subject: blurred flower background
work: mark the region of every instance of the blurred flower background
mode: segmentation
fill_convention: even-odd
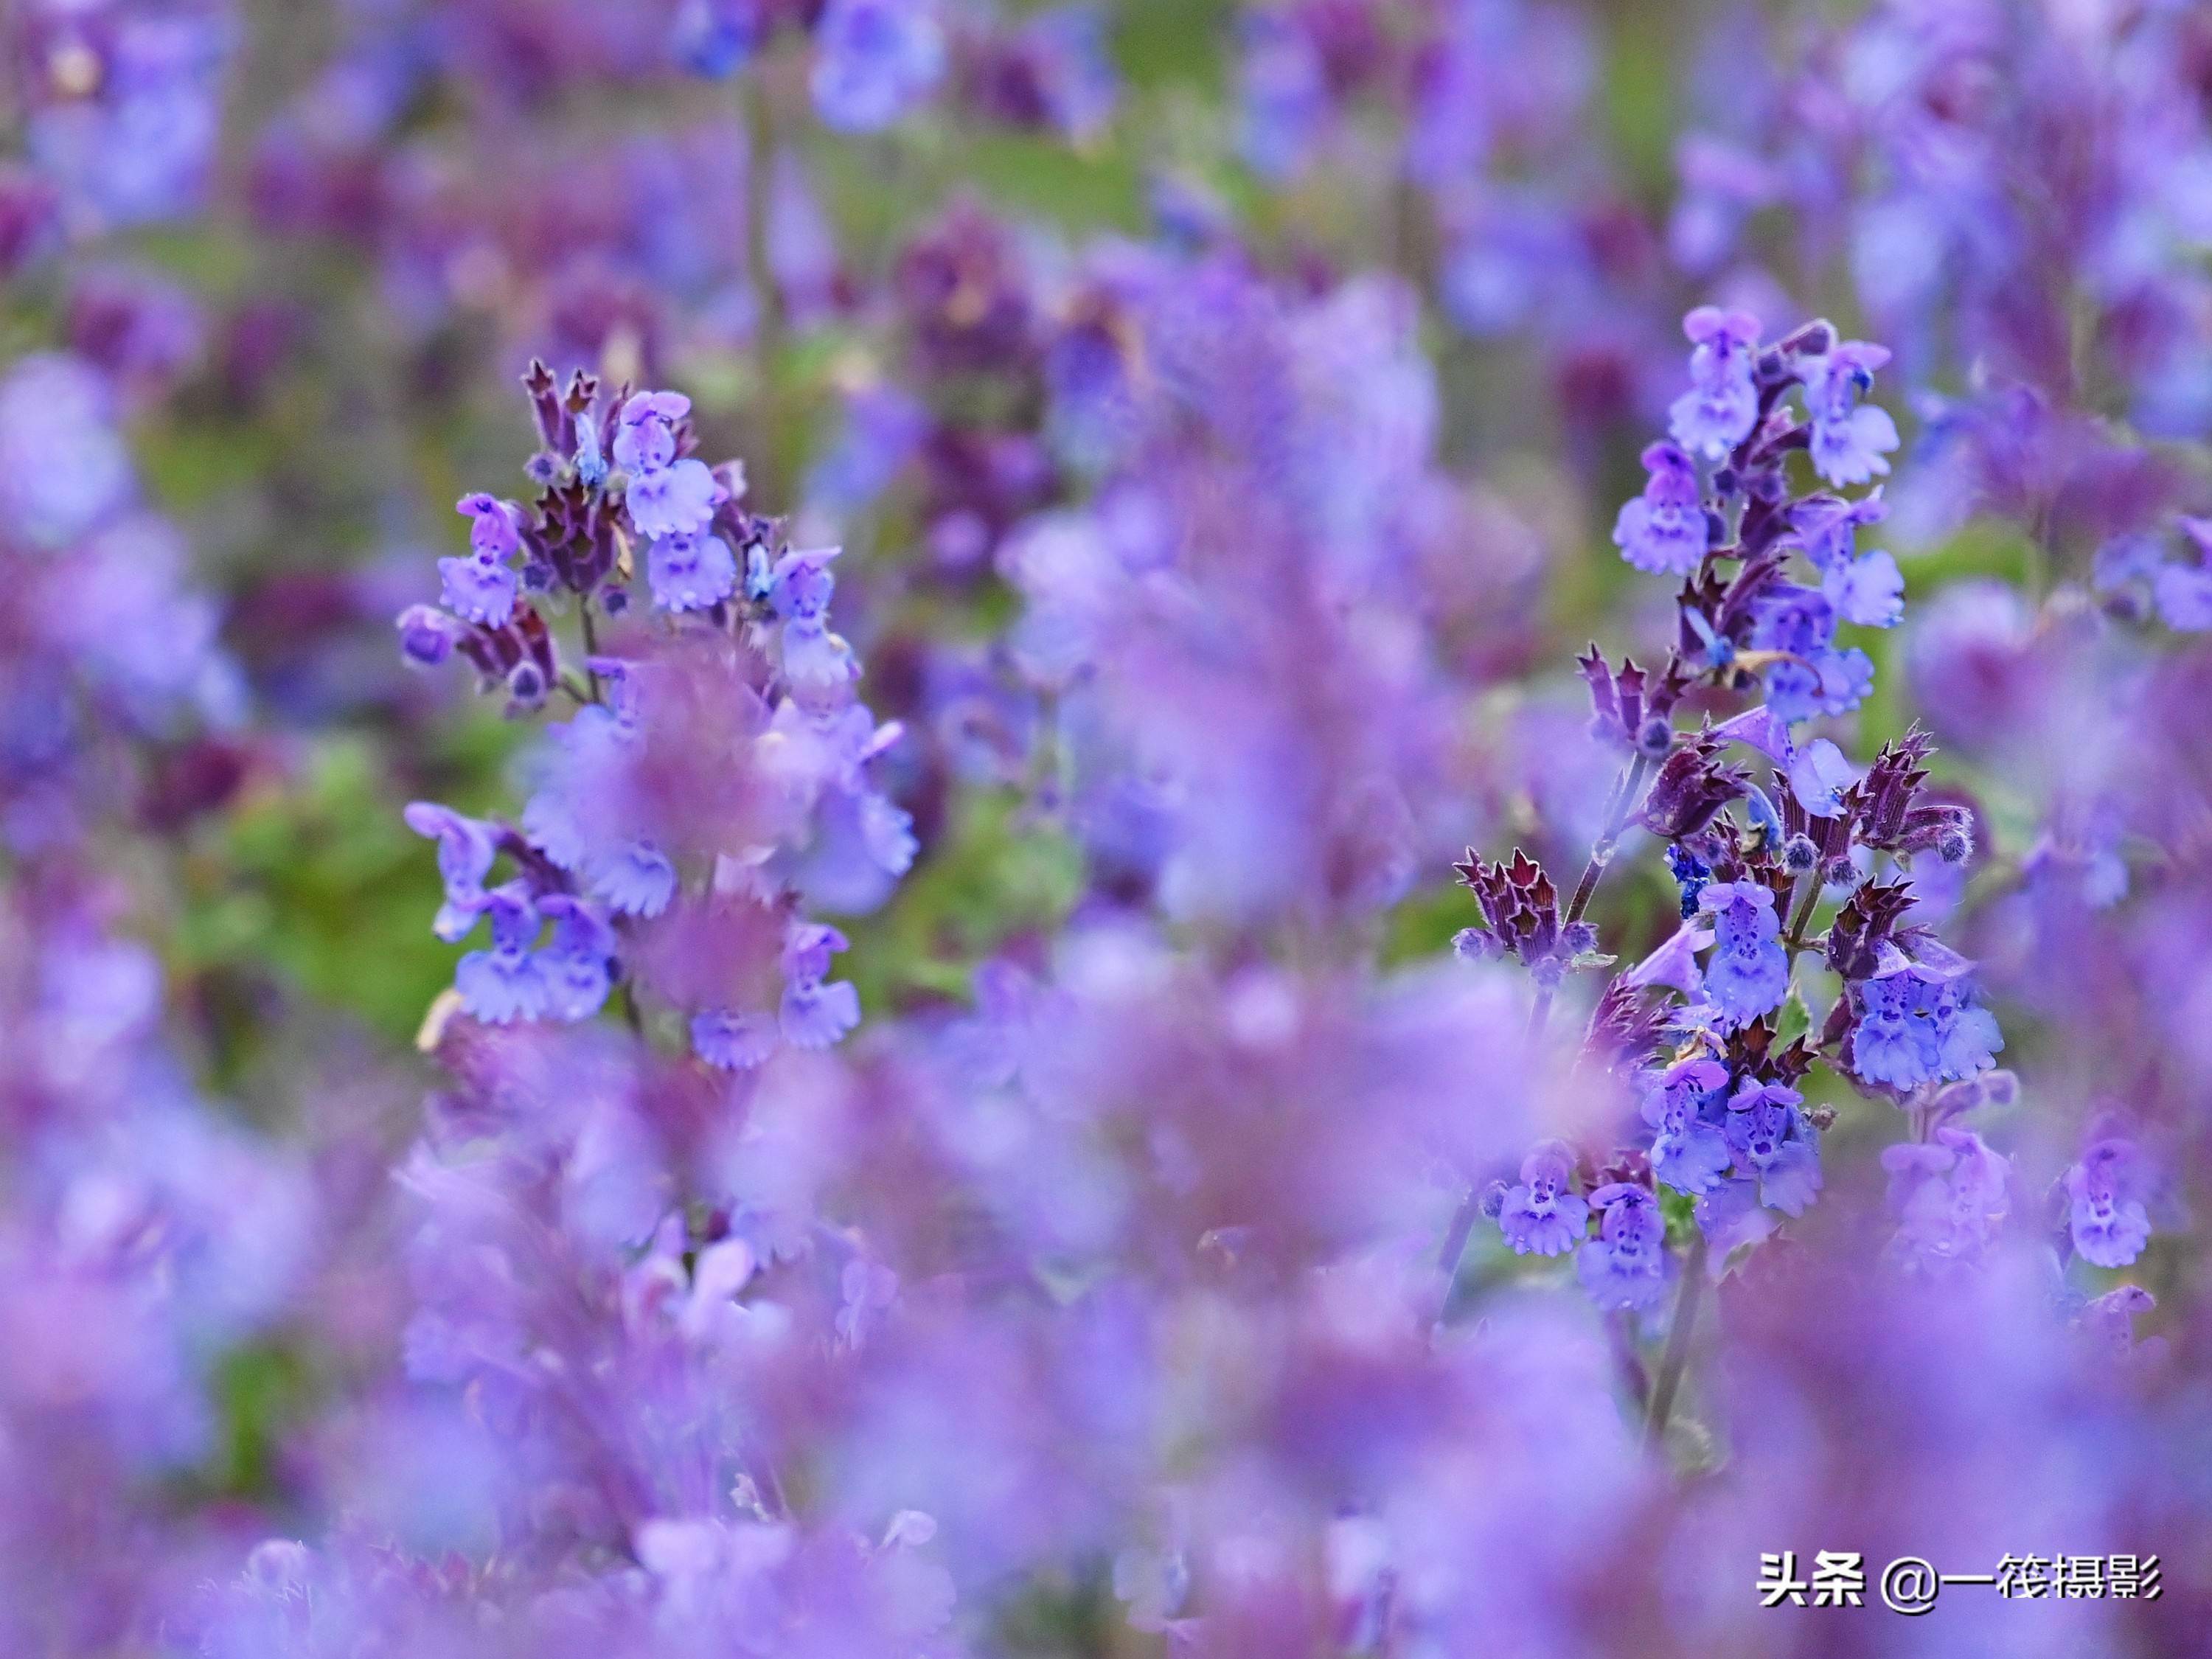
[[[2212,14],[2190,0],[13,0],[0,122],[0,1654],[36,1656],[1817,1654],[2200,1655],[2212,1608],[2212,1286],[2193,1217],[2212,1167]],[[1862,1555],[1864,1606],[1763,1595],[1778,1553]],[[1882,1606],[1881,1567],[1907,1554],[1965,1575],[1923,1618]]]

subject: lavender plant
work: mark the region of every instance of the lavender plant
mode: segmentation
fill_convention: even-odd
[[[681,1015],[695,1050],[725,1069],[757,1067],[782,1045],[814,1049],[836,1042],[860,1021],[857,992],[830,974],[844,935],[802,913],[808,893],[880,895],[914,859],[908,817],[871,784],[868,767],[897,737],[854,698],[859,664],[827,619],[836,549],[791,550],[774,521],[745,512],[744,468],[696,459],[688,398],[671,392],[603,394],[595,378],[578,374],[562,389],[542,363],[527,378],[542,447],[527,469],[540,491],[531,508],[482,493],[461,499],[471,550],[440,561],[444,607],[411,606],[398,620],[403,650],[428,666],[459,654],[518,716],[565,700],[574,714],[552,725],[530,767],[534,788],[514,822],[472,817],[428,801],[408,808],[410,827],[437,842],[446,896],[433,931],[452,944],[487,925],[489,944],[461,957],[453,987],[456,1006],[477,1021],[588,1020],[620,987],[628,1018],[641,1030],[637,991]],[[602,627],[629,617],[641,574],[653,621],[602,641]],[[556,605],[572,613],[581,648],[567,654],[554,636]],[[513,874],[491,884],[502,858]]]
[[[1470,853],[1459,870],[1482,915],[1458,940],[1463,955],[1510,955],[1531,972],[1538,1030],[1565,975],[1612,962],[1586,914],[1622,831],[1639,829],[1660,842],[1680,895],[1680,926],[1665,943],[1608,984],[1583,1046],[1585,1064],[1624,1073],[1641,1097],[1634,1133],[1615,1150],[1540,1145],[1522,1164],[1519,1185],[1493,1182],[1480,1201],[1516,1253],[1574,1256],[1577,1279],[1602,1308],[1651,1315],[1680,1282],[1668,1352],[1648,1407],[1653,1433],[1665,1427],[1704,1279],[1805,1212],[1823,1188],[1820,1143],[1835,1110],[1807,1105],[1802,1085],[1823,1063],[1906,1115],[1912,1139],[1885,1162],[1940,1182],[1942,1225],[1922,1192],[1904,1192],[1898,1249],[1917,1268],[1970,1262],[2006,1206],[2002,1162],[1959,1118],[2013,1085],[1993,1065],[2004,1042],[1964,959],[1914,915],[1910,860],[1924,853],[1960,866],[1973,853],[1968,812],[1927,790],[1929,739],[1917,729],[1884,746],[1863,774],[1808,722],[1855,709],[1870,690],[1872,663],[1838,629],[1894,626],[1902,615],[1902,580],[1891,554],[1856,546],[1856,532],[1882,519],[1880,489],[1855,501],[1832,492],[1886,473],[1899,436],[1887,412],[1863,399],[1888,354],[1815,321],[1764,346],[1754,319],[1704,307],[1687,314],[1692,387],[1672,404],[1669,441],[1645,451],[1646,489],[1621,508],[1613,532],[1622,557],[1638,570],[1678,577],[1678,635],[1656,672],[1591,651],[1581,661],[1599,733],[1625,757],[1601,840],[1563,909],[1557,885],[1524,853],[1495,866]],[[1797,975],[1801,958],[1825,963],[1843,988],[1817,1018]],[[1683,731],[1675,717],[1703,691],[1751,705]],[[1455,1231],[1444,1261],[1455,1270],[1466,1234]],[[1792,482],[1799,455],[1817,480]]]

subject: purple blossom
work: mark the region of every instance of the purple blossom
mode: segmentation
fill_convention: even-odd
[[[1724,455],[1750,434],[1758,417],[1759,396],[1755,381],[1759,325],[1753,315],[1705,305],[1690,311],[1683,320],[1683,331],[1693,343],[1690,366],[1692,389],[1677,398],[1670,409],[1670,432],[1683,450],[1717,458]]]
[[[421,667],[436,667],[447,660],[464,631],[451,615],[431,605],[416,605],[403,611],[397,620],[402,653],[409,662]]]
[[[2153,593],[2160,615],[2169,627],[2179,631],[2197,632],[2212,629],[2212,568],[2204,562],[2212,556],[2212,519],[2182,516],[2178,522],[2193,544],[2197,556],[2193,562],[2169,562],[2159,564],[2153,577]]]
[[[544,989],[547,1012],[555,1018],[573,1023],[591,1018],[603,1006],[613,986],[612,969],[619,945],[612,927],[589,905],[568,894],[553,893],[538,899],[538,908],[552,924],[550,941],[536,953],[537,969]]]
[[[1591,1193],[1589,1203],[1601,1216],[1599,1236],[1581,1245],[1577,1260],[1577,1278],[1584,1289],[1601,1308],[1642,1311],[1662,1303],[1680,1268],[1665,1249],[1665,1224],[1654,1194],[1647,1188],[1615,1182]]]
[[[945,72],[947,53],[934,0],[830,0],[815,29],[816,59],[810,82],[817,113],[833,130],[848,132],[878,131],[889,126],[931,91]]]
[[[1851,1032],[1852,1069],[1860,1079],[1907,1093],[1926,1083],[1967,1078],[1990,1066],[2004,1042],[1993,1016],[1978,1004],[1969,980],[1907,965],[1851,986],[1856,1013]]]
[[[1704,979],[1695,955],[1714,943],[1714,933],[1686,919],[1665,942],[1624,975],[1628,984],[1640,988],[1656,985],[1667,986],[1693,1000],[1702,995]],[[1696,891],[1686,884],[1683,902],[1694,914],[1702,884],[1696,884]]]
[[[434,803],[416,802],[404,808],[404,819],[410,830],[438,842],[437,860],[446,896],[432,927],[436,938],[454,944],[471,932],[489,902],[483,883],[496,857],[497,833],[493,825],[463,816]]]
[[[1832,818],[1842,811],[1842,794],[1857,781],[1858,774],[1833,742],[1821,738],[1807,745],[1788,765],[1788,777],[1792,795],[1807,813],[1816,818]]]
[[[611,445],[613,465],[633,474],[658,472],[671,466],[678,457],[679,428],[690,413],[691,401],[683,394],[663,391],[635,393],[623,402],[615,426]]]
[[[832,1046],[860,1023],[860,1011],[856,988],[846,981],[824,983],[817,978],[796,978],[786,983],[778,1015],[778,1027],[785,1041],[798,1049],[815,1049]]]
[[[1811,425],[1810,451],[1817,471],[1833,485],[1860,484],[1890,471],[1886,455],[1898,447],[1899,437],[1891,416],[1877,405],[1860,404],[1859,396],[1872,386],[1874,374],[1888,362],[1891,353],[1884,347],[1860,342],[1846,342],[1828,353],[1803,360],[1798,367]]]
[[[533,949],[542,928],[541,918],[526,888],[514,882],[490,890],[483,905],[491,924],[491,948],[466,953],[459,962],[454,983],[463,1007],[476,1019],[495,1025],[538,1018],[549,1011],[550,998],[541,963]]]
[[[1856,532],[1859,528],[1883,521],[1888,512],[1879,486],[1864,497],[1851,501],[1824,493],[1806,498],[1791,507],[1789,516],[1808,559],[1826,574],[1849,568],[1856,560]]]
[[[1703,561],[1708,544],[1708,526],[1695,467],[1685,452],[1671,444],[1657,442],[1644,450],[1642,459],[1649,474],[1643,495],[1623,504],[1617,517],[1613,537],[1625,560],[1636,568],[1655,574],[1690,575]]]
[[[2009,1210],[2008,1163],[1972,1132],[1948,1124],[1938,1126],[1929,1142],[1893,1146],[1883,1150],[1882,1164],[1889,1177],[1888,1202],[1899,1222],[1894,1248],[1908,1262],[1924,1272],[1941,1273],[1980,1261]]]
[[[1843,620],[1857,625],[1881,628],[1892,627],[1904,616],[1903,579],[1893,556],[1885,550],[1876,550],[1829,568],[1822,580],[1822,592]]]
[[[1780,1006],[1789,987],[1789,957],[1780,940],[1780,926],[1773,891],[1758,881],[1749,879],[1707,884],[1699,896],[1699,913],[1711,918],[1716,941],[1714,954],[1705,966],[1705,994],[1730,1025],[1744,1025]]]
[[[1241,148],[1247,161],[1263,175],[1279,179],[1302,173],[1335,111],[1324,64],[1310,33],[1291,15],[1271,9],[1241,12],[1238,19],[1241,44],[1238,76],[1242,118]]]
[[[1677,1191],[1694,1194],[1707,1193],[1717,1186],[1731,1162],[1731,1148],[1720,1124],[1707,1109],[1728,1083],[1728,1067],[1707,1057],[1676,1060],[1646,1087],[1640,1109],[1644,1122],[1656,1132],[1650,1151],[1653,1176]]]
[[[113,394],[105,380],[78,358],[58,355],[35,355],[19,361],[0,383],[0,506],[5,506],[6,536],[49,551],[76,542],[127,503],[135,489],[131,465],[116,422]]]
[[[1801,1111],[1802,1094],[1786,1086],[1747,1077],[1741,1079],[1728,1103],[1723,1132],[1739,1172],[1757,1180],[1760,1204],[1793,1217],[1802,1214],[1823,1186],[1818,1149]]]
[[[1717,1278],[1732,1253],[1741,1248],[1757,1245],[1773,1235],[1781,1224],[1774,1212],[1760,1202],[1759,1182],[1755,1177],[1739,1176],[1728,1178],[1695,1200],[1692,1216],[1708,1243],[1710,1270]]]
[[[727,600],[736,591],[738,572],[735,556],[723,539],[711,534],[671,534],[652,543],[647,559],[647,578],[655,603],[665,610],[678,612],[705,610]]]
[[[1506,1191],[1498,1218],[1505,1242],[1516,1254],[1562,1255],[1581,1243],[1585,1237],[1589,1206],[1569,1188],[1575,1158],[1565,1143],[1554,1140],[1540,1144],[1527,1155],[1520,1168],[1521,1182]]]
[[[481,492],[463,497],[457,504],[457,513],[471,520],[471,547],[475,557],[487,563],[501,563],[522,549],[519,531],[520,511],[514,504]]]
[[[503,564],[473,553],[468,557],[445,557],[438,560],[446,606],[465,621],[495,628],[504,627],[513,617],[520,592],[520,579],[514,571]]]
[[[1751,641],[1755,649],[1784,654],[1766,669],[1767,705],[1780,720],[1791,723],[1821,714],[1841,714],[1856,707],[1871,690],[1873,670],[1870,659],[1856,648],[1838,649],[1833,643],[1837,618],[1835,607],[1822,592],[1787,583],[1772,586],[1760,599]]]
[[[2144,1154],[2135,1142],[2110,1137],[2091,1144],[2063,1178],[2069,1202],[2069,1226],[2075,1249],[2085,1260],[2100,1267],[2116,1268],[2130,1266],[2140,1256],[2153,1231],[2144,1199],[2147,1184]]]
[[[765,1063],[774,1054],[781,1041],[776,1019],[764,1013],[740,1013],[713,1009],[693,1015],[689,1026],[693,1049],[710,1065],[728,1071],[750,1070]]]
[[[655,542],[669,538],[697,536],[706,532],[726,493],[705,463],[686,457],[655,470],[632,472],[623,497],[633,525],[641,536]]]
[[[633,841],[586,856],[585,868],[589,892],[618,915],[649,918],[662,914],[676,894],[678,880],[673,865],[659,849],[646,841]]]

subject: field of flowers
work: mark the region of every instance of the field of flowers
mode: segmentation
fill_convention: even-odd
[[[11,0],[0,37],[0,1659],[1457,1659],[1880,1655],[2133,1659],[2212,1654],[2212,1263],[2191,1213],[2212,1192],[2212,8],[2156,0]]]

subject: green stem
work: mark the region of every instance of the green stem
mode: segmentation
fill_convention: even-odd
[[[1684,1263],[1683,1274],[1661,1367],[1653,1388],[1644,1428],[1644,1444],[1648,1449],[1661,1444],[1686,1367],[1691,1338],[1704,1290],[1707,1246],[1701,1229],[1694,1233]]]

